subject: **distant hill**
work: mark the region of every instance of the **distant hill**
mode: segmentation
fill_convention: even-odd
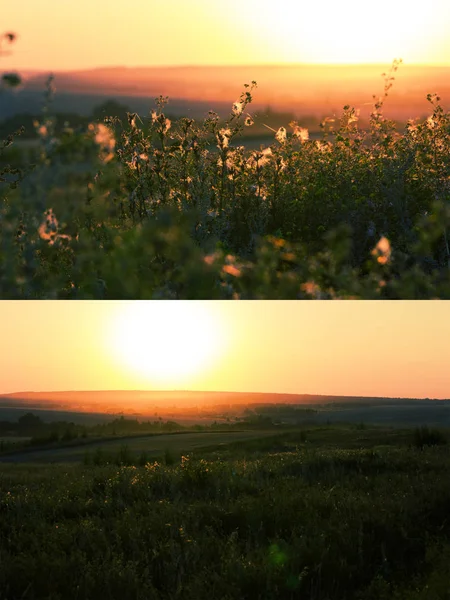
[[[336,406],[347,405],[394,405],[407,403],[422,404],[433,402],[443,403],[448,401],[421,400],[402,398],[396,398],[294,394],[254,393],[240,392],[171,391],[133,391],[71,391],[49,392],[21,392],[0,395],[0,407],[19,408],[34,408],[60,410],[101,411],[113,412],[122,411],[126,412],[150,410],[157,408],[168,408],[189,409],[197,407],[210,407],[220,405],[242,405],[283,403],[288,404],[311,405],[321,405],[332,404]]]
[[[299,116],[306,114],[321,117],[341,112],[343,105],[347,103],[360,108],[362,117],[369,115],[373,95],[383,96],[384,82],[381,74],[389,70],[389,65],[348,66],[338,65],[292,65],[288,66],[204,67],[112,67],[70,72],[56,72],[54,82],[56,87],[55,110],[72,111],[76,107],[86,115],[87,105],[92,110],[94,102],[99,103],[105,96],[118,99],[129,104],[140,102],[144,109],[136,112],[147,113],[156,96],[170,96],[169,111],[175,114],[203,115],[209,110],[228,111],[243,89],[244,84],[256,79],[259,88],[254,92],[255,107],[259,110],[268,105],[277,110],[292,110]],[[386,104],[386,116],[400,120],[424,116],[430,112],[430,106],[426,99],[427,93],[438,93],[442,98],[444,109],[450,107],[450,67],[407,66],[401,64]],[[27,72],[24,76],[25,83],[22,90],[0,94],[0,119],[22,112],[27,107],[41,105],[48,73]]]
[[[114,99],[127,106],[129,110],[143,116],[149,115],[151,109],[155,108],[154,97],[136,96],[128,96],[97,89],[91,93],[65,92],[58,89],[54,98],[52,108],[55,113],[73,113],[83,116],[90,116],[95,108],[102,104],[108,99]],[[39,115],[42,110],[45,87],[34,89],[28,86],[18,92],[6,91],[0,95],[0,121],[21,114]],[[167,113],[175,117],[188,116],[195,119],[203,119],[209,111],[213,109],[224,118],[230,111],[230,103],[214,103],[214,107],[211,102],[196,102],[180,99],[172,99],[167,109]]]

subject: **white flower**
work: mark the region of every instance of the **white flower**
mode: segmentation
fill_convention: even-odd
[[[284,127],[280,127],[275,136],[276,140],[281,144],[283,144],[286,142],[287,138],[287,133],[285,128]]]
[[[372,255],[377,258],[377,262],[380,264],[386,264],[390,261],[391,253],[392,252],[389,240],[385,237],[382,237],[376,246],[372,251]]]
[[[233,115],[238,117],[241,116],[243,111],[244,107],[242,102],[236,101],[233,105],[232,111]]]
[[[307,141],[309,138],[309,133],[308,129],[295,125],[293,131],[293,135],[303,142],[303,141]]]
[[[261,152],[252,152],[252,153],[246,164],[249,168],[253,168],[262,167],[268,164],[272,155],[272,151],[270,147],[265,149]]]
[[[217,133],[218,147],[219,149],[223,149],[228,147],[231,136],[231,130],[229,129],[222,129]]]

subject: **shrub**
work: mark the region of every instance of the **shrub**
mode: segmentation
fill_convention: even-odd
[[[83,463],[85,466],[92,465],[93,463],[93,459],[91,451],[88,449],[84,454],[83,459]]]
[[[73,429],[68,427],[64,432],[61,438],[62,441],[71,441],[77,438],[77,433]]]
[[[30,439],[30,445],[38,445],[53,444],[59,442],[60,438],[58,432],[55,430],[53,430],[48,433],[39,434],[34,436]]]
[[[117,455],[115,460],[116,464],[128,466],[134,464],[133,457],[128,446],[129,445],[122,445]]]
[[[142,451],[139,457],[138,461],[138,465],[141,466],[145,466],[149,461],[147,453],[148,452]]]
[[[115,116],[76,132],[69,129],[59,138],[55,133],[55,119],[49,115],[53,89],[49,80],[43,119],[35,125],[41,146],[36,168],[31,173],[5,166],[2,171],[5,192],[0,213],[2,228],[0,251],[0,287],[4,299],[207,299],[450,298],[449,239],[450,113],[444,111],[437,96],[428,95],[432,114],[421,123],[410,121],[401,135],[382,112],[384,100],[375,102],[367,131],[360,128],[355,109],[346,105],[335,127],[329,119],[322,122],[323,140],[312,140],[296,121],[278,130],[271,145],[254,152],[240,145],[239,135],[253,120],[247,113],[256,84],[247,85],[224,122],[212,110],[201,123],[186,118],[173,122],[164,111],[168,99],[160,97],[144,131],[138,115],[129,113],[123,124]],[[395,62],[384,84],[386,94],[399,63]]]
[[[97,447],[92,456],[92,464],[98,466],[100,466],[106,464],[106,458],[104,452],[101,447]]]
[[[435,428],[430,428],[427,426],[423,426],[415,428],[413,435],[413,446],[421,449],[427,446],[431,446],[442,445],[447,444],[448,440],[446,435],[440,430]]]
[[[164,452],[164,464],[167,466],[172,466],[176,464],[177,460],[177,458],[173,452],[170,448],[166,448]]]

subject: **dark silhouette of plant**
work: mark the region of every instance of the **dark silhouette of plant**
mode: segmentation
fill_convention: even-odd
[[[13,88],[17,87],[21,84],[22,80],[19,74],[14,72],[10,72],[2,75],[1,81],[6,87]],[[3,43],[11,44],[15,42],[17,38],[16,33],[8,32],[0,35],[0,55],[9,55],[11,51],[4,50],[2,47]]]
[[[114,100],[110,99],[95,107],[94,108],[91,114],[92,118],[96,121],[103,123],[104,119],[108,117],[117,118],[125,122],[127,118],[127,114],[131,112],[129,107]]]
[[[447,437],[441,430],[434,428],[430,428],[425,425],[415,429],[413,435],[413,446],[421,449],[427,446],[431,446],[444,445],[448,443]]]

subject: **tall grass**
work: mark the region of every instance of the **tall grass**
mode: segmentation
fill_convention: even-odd
[[[422,426],[414,429],[413,440],[413,446],[417,448],[423,449],[424,447],[429,446],[443,445],[448,443],[448,439],[446,434],[442,430],[435,428],[430,428],[427,426]]]
[[[448,582],[449,528],[447,507],[450,500],[449,457],[445,447],[426,448],[417,453],[398,439],[395,444],[391,434],[376,430],[371,447],[352,448],[360,432],[351,429],[311,433],[311,440],[318,434],[329,436],[319,445],[299,445],[301,432],[288,436],[282,449],[276,436],[256,447],[254,443],[242,445],[243,455],[237,447],[181,457],[170,465],[150,461],[141,466],[112,465],[60,466],[1,465],[0,470],[0,551],[2,559],[0,574],[0,598],[13,598],[180,598],[200,600],[204,598],[292,599],[296,598],[358,600],[446,598]],[[390,446],[382,446],[385,434]]]

